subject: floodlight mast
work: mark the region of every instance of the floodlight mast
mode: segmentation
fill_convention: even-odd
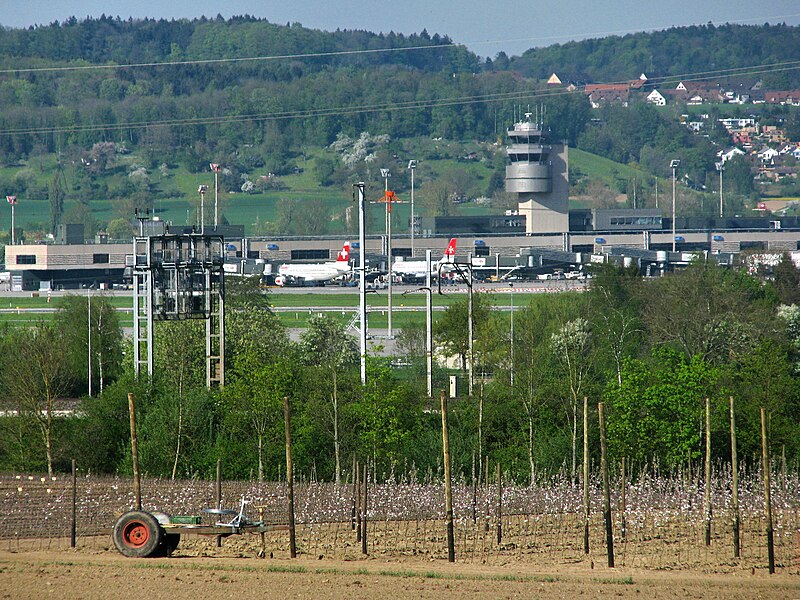
[[[133,255],[134,367],[137,378],[144,367],[151,378],[154,371],[153,358],[154,320],[174,320],[205,319],[206,338],[205,342],[207,386],[224,386],[224,272],[223,268],[224,240],[220,235],[184,234],[171,234],[145,235],[144,219],[140,219],[140,235],[134,238]]]

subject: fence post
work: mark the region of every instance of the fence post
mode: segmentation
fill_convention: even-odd
[[[583,509],[584,531],[584,554],[588,555],[590,553],[589,538],[590,499],[589,496],[589,458],[588,435],[588,397],[584,395],[583,402]]]
[[[353,501],[351,513],[351,530],[355,530],[356,526],[357,513],[358,495],[357,488],[358,490],[358,465],[355,453],[353,455],[352,481],[353,491]]]
[[[478,477],[476,477],[475,462],[475,453],[473,449],[472,460],[472,520],[473,524],[477,524],[477,483]]]
[[[455,562],[454,534],[451,471],[449,442],[448,421],[448,415],[447,398],[445,390],[441,390],[441,418],[442,428],[445,494],[446,522],[446,526],[448,553],[448,562]]]
[[[607,449],[604,410],[604,402],[598,403],[598,413],[600,434],[601,454],[601,467],[603,484],[604,502],[604,516],[606,533],[607,547],[608,567],[612,568],[615,567],[613,541],[613,527],[610,498],[610,491],[609,476],[607,458]]]
[[[215,490],[215,506],[218,510],[222,508],[222,495],[221,472],[221,460],[218,457],[216,467]],[[216,538],[216,545],[218,548],[222,546],[222,536],[218,535]]]
[[[711,541],[711,498],[710,494],[711,490],[711,448],[710,425],[710,400],[707,396],[705,400],[705,472],[704,509],[705,533],[705,545],[710,547]]]
[[[363,468],[359,463],[356,463],[355,475],[357,483],[356,486],[356,519],[357,523],[356,532],[356,542],[360,542],[362,534],[362,480],[361,480]]]
[[[502,543],[502,475],[500,462],[497,462],[496,467],[497,497],[497,525],[496,523],[497,541],[498,545]]]
[[[489,475],[489,462],[488,456],[484,464],[485,469],[483,481],[484,481],[485,495],[485,513],[484,532],[489,532],[490,524],[490,498]]]
[[[134,491],[136,506],[136,510],[141,510],[142,506],[141,495],[141,486],[138,453],[138,444],[136,431],[135,408],[134,397],[133,393],[128,393],[129,414],[130,420],[131,444],[134,478]]]
[[[771,504],[770,471],[768,439],[765,407],[761,406],[760,410],[761,424],[762,450],[762,461],[765,509],[766,530],[768,557],[768,566],[770,575],[775,573],[774,538]]]
[[[625,459],[624,455],[621,459],[621,467],[620,465],[621,477],[620,502],[621,530],[621,538],[624,543],[626,536],[626,482]]]
[[[731,459],[732,475],[732,500],[733,524],[732,522],[733,534],[734,557],[740,558],[740,526],[739,509],[738,486],[738,460],[736,434],[736,428],[734,406],[734,397],[729,396],[730,410]]]
[[[289,528],[289,535],[290,557],[296,559],[296,538],[295,523],[294,500],[293,473],[291,444],[290,413],[289,398],[284,396],[284,416],[286,447],[286,472],[288,492]]]
[[[76,459],[72,459],[71,463],[72,471],[72,504],[70,545],[71,549],[76,547],[76,532],[77,510],[77,476]]]
[[[367,555],[368,553],[367,540],[367,518],[368,496],[368,464],[365,462],[363,469],[363,483],[364,487],[363,492],[363,499],[361,509],[362,516],[361,519],[361,536],[362,554]]]

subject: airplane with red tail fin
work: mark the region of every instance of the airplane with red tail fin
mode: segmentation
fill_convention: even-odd
[[[323,263],[305,264],[298,264],[286,263],[279,266],[278,273],[275,278],[275,284],[279,286],[294,285],[322,284],[353,271],[350,262],[350,242],[346,240],[337,255],[337,260]]]

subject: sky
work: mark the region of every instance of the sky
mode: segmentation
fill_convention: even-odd
[[[522,54],[526,49],[575,40],[712,22],[717,25],[725,23],[754,24],[775,23],[800,24],[800,3],[796,0],[773,0],[769,3],[750,0],[603,0],[552,0],[548,2],[533,2],[522,0],[310,0],[292,2],[269,0],[228,0],[222,3],[206,0],[0,0],[0,24],[7,27],[20,27],[62,21],[71,16],[81,19],[104,14],[124,18],[192,18],[249,14],[279,24],[300,22],[304,27],[332,31],[338,29],[362,29],[374,32],[413,34],[427,29],[428,33],[446,35],[482,57],[494,57],[501,50],[510,56]]]

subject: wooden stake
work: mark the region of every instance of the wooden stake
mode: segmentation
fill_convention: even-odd
[[[367,519],[368,497],[368,466],[366,463],[363,467],[363,501],[361,507],[361,536],[362,554],[367,555],[368,553],[367,538]]]
[[[473,450],[472,459],[472,518],[473,524],[477,524],[477,484],[478,476],[476,476],[475,461],[475,453]]]
[[[444,472],[446,520],[446,526],[448,553],[448,562],[455,562],[454,533],[454,522],[452,499],[452,492],[451,469],[449,441],[448,422],[448,410],[446,393],[443,389],[440,394],[441,400],[441,415],[443,447]]]
[[[488,457],[484,463],[485,471],[484,475],[485,499],[485,516],[484,531],[488,533],[490,526],[490,508],[489,475],[489,462]]]
[[[501,467],[499,463],[497,463],[496,468],[497,496],[497,521],[496,525],[497,537],[497,541],[498,545],[502,543],[502,491],[503,493],[502,484],[502,478]]]
[[[785,445],[784,443],[782,446],[781,469],[781,489],[784,494],[786,492],[787,474]]]
[[[356,511],[357,515],[356,518],[357,522],[356,535],[356,542],[361,542],[362,504],[362,481],[361,479],[363,470],[363,466],[357,463],[356,470],[357,483],[356,506]]]
[[[71,530],[70,541],[70,547],[75,549],[76,545],[77,499],[77,477],[76,460],[72,459],[71,463],[72,471],[72,502],[71,523],[70,532]]]
[[[136,430],[135,408],[134,397],[133,393],[129,393],[128,398],[130,423],[132,456],[134,477],[134,491],[136,506],[136,510],[141,510],[142,506],[141,493],[141,485],[139,465],[138,454],[138,444]]]
[[[767,545],[768,555],[768,566],[770,575],[775,573],[774,538],[771,504],[770,475],[770,470],[768,440],[765,408],[762,405],[760,409],[761,422],[762,444],[762,461],[765,511]]]
[[[704,502],[705,538],[706,547],[711,545],[711,502],[710,498],[711,480],[711,448],[710,425],[710,400],[707,396],[705,400],[705,436],[706,440],[705,457],[705,479]]]
[[[583,509],[584,531],[584,554],[588,555],[590,553],[589,540],[589,525],[590,511],[589,488],[589,458],[588,435],[588,398],[584,395],[583,402]]]
[[[222,509],[222,486],[221,481],[222,477],[221,472],[221,459],[217,459],[216,469],[215,490],[215,505],[217,509]],[[222,536],[218,535],[216,538],[216,545],[219,549],[222,545]]]
[[[621,528],[621,538],[624,542],[626,538],[626,480],[625,459],[624,455],[621,459],[621,467],[620,465],[621,477],[620,502]]]
[[[731,445],[732,488],[732,500],[733,524],[732,522],[733,534],[734,557],[740,558],[740,520],[739,509],[738,486],[738,460],[736,434],[736,428],[734,406],[734,399],[731,395],[729,398],[730,406],[730,423]]]
[[[604,504],[604,515],[606,534],[608,567],[613,568],[615,564],[614,558],[613,527],[610,496],[610,491],[609,476],[607,458],[607,449],[604,410],[604,405],[601,401],[598,405],[598,414],[600,434],[601,456],[601,469],[603,482]]]
[[[358,476],[359,478],[357,458],[355,454],[353,454],[352,482],[353,490],[353,499],[351,515],[351,530],[355,530],[356,526],[358,501]]]
[[[286,473],[288,492],[289,532],[290,558],[296,558],[296,537],[295,522],[294,499],[292,454],[291,447],[290,410],[288,397],[284,397],[284,415],[286,446]]]

